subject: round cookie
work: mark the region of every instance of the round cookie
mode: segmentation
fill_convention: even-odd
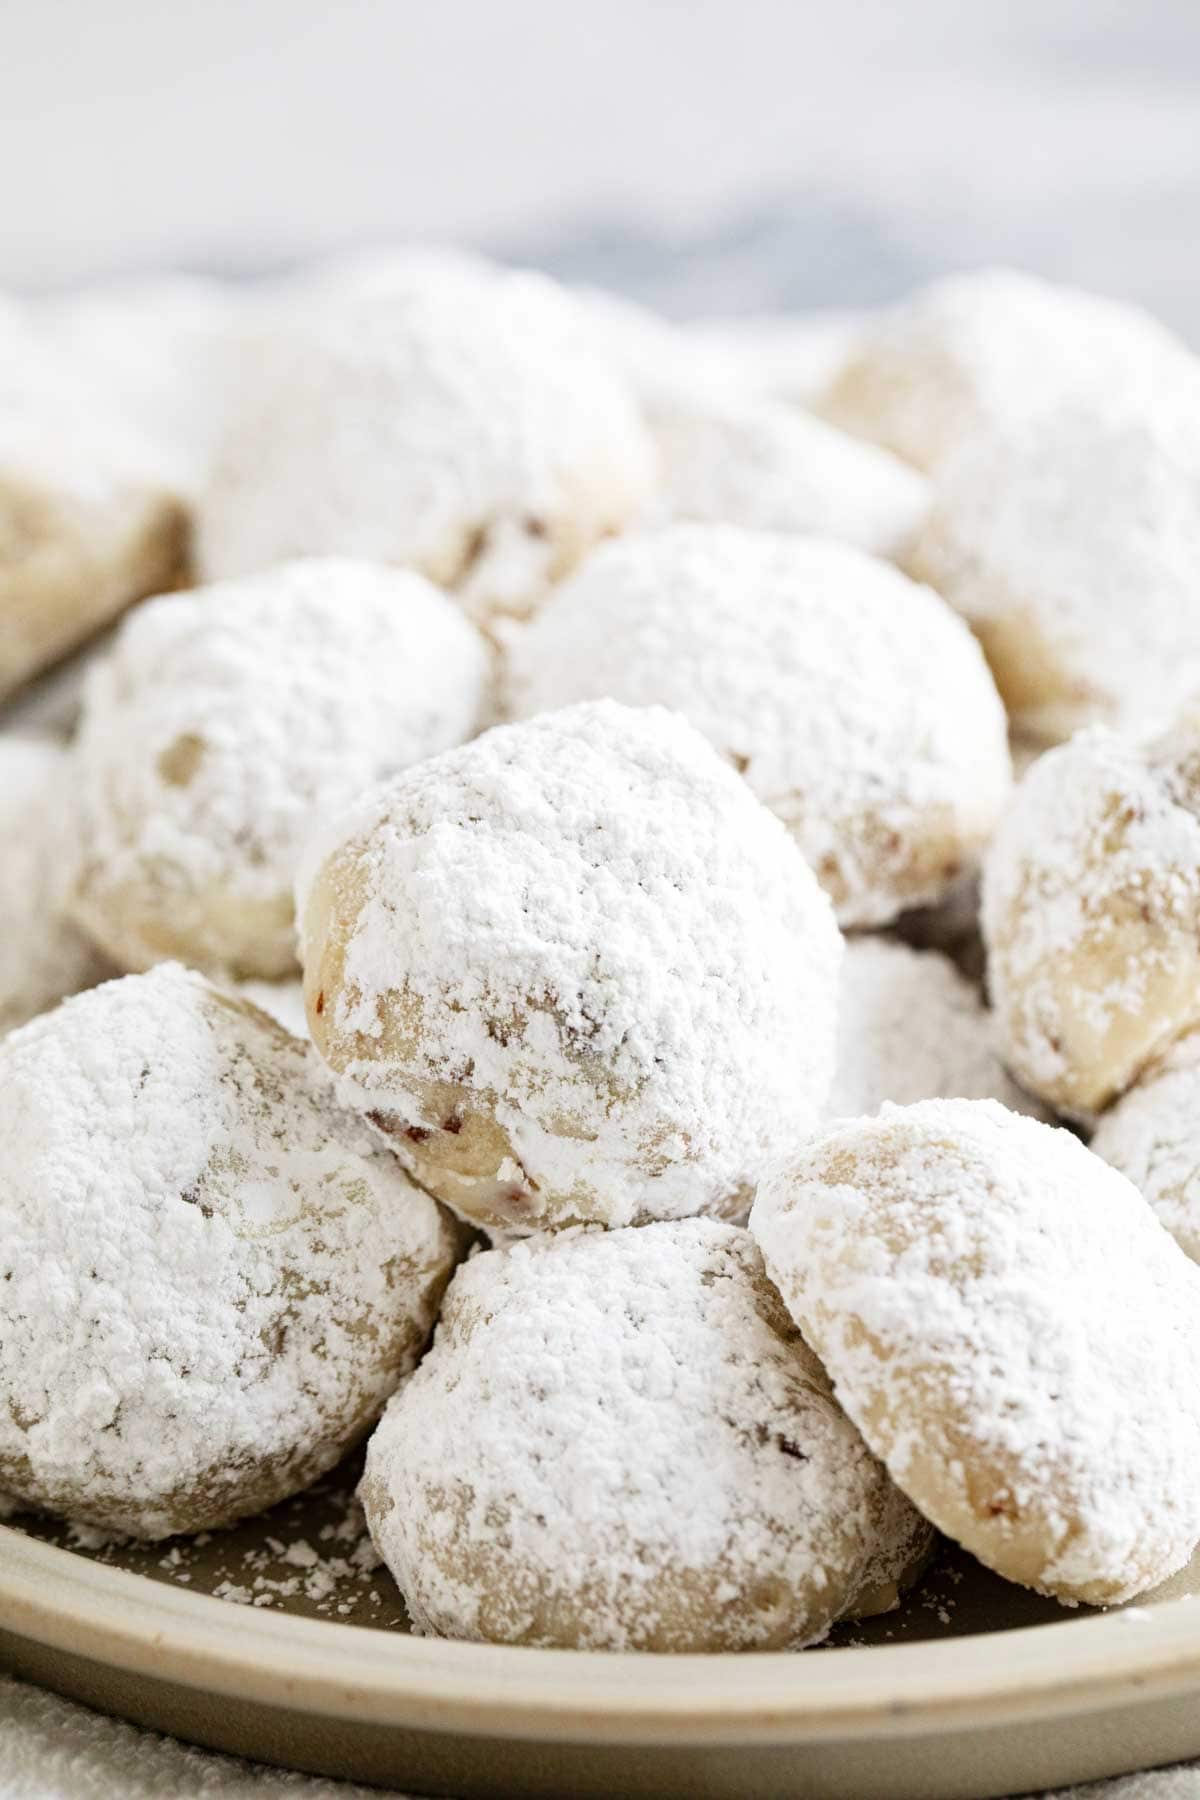
[[[418,1631],[498,1643],[669,1652],[793,1649],[817,1641],[883,1577],[894,1582],[928,1548],[928,1527],[896,1491],[834,1400],[822,1369],[788,1318],[747,1232],[714,1221],[691,1220],[609,1233],[570,1233],[484,1253],[462,1266],[449,1288],[433,1349],[392,1401],[370,1441],[361,1494],[375,1544],[396,1577]]]
[[[1121,1172],[1135,1185],[1191,1261],[1200,1263],[1200,1035],[1193,1033],[1183,1038],[1103,1115],[1091,1140],[1092,1151]]]
[[[908,548],[930,500],[929,484],[918,473],[884,451],[861,442],[796,409],[762,400],[709,399],[688,394],[673,405],[661,402],[652,417],[662,470],[660,495],[650,512],[654,519],[726,523],[755,529],[814,533],[849,543],[883,557],[900,557]]]
[[[539,283],[520,278],[417,268],[315,294],[263,323],[200,516],[199,559],[207,577],[236,575],[302,554],[350,554],[415,568],[451,590],[480,615],[527,611],[597,538],[622,527],[649,497],[654,478],[653,449],[632,397],[619,377],[572,342],[571,311]]]
[[[6,404],[0,375],[0,701],[111,622],[133,601],[177,582],[186,567],[187,517],[148,449],[73,397],[28,396],[15,406]]]
[[[988,852],[984,873],[982,921],[987,953],[988,982],[1005,1060],[1023,1085],[1066,1113],[1086,1120],[1126,1089],[1169,1044],[1200,1021],[1200,714],[1156,739],[1142,743],[1095,728],[1041,757],[1026,774]]]
[[[846,545],[718,525],[681,524],[602,547],[510,645],[509,705],[518,716],[607,694],[630,704],[662,703],[685,713],[789,828],[846,926],[883,925],[907,908],[940,897],[978,857],[1009,794],[1010,772],[1004,712],[978,647],[946,606],[896,570]]]
[[[834,425],[886,448],[922,470],[937,471],[970,437],[1039,412],[1069,394],[1111,394],[1137,390],[1154,364],[1182,367],[1192,360],[1180,341],[1142,310],[1006,269],[986,269],[951,276],[931,284],[866,327],[816,407]]]
[[[1200,559],[1200,362],[1180,352],[1166,379],[1153,382],[1133,398],[1101,392],[1061,403],[1019,426],[979,433],[950,462],[935,485],[934,501],[905,561],[911,573],[934,586],[970,622],[984,649],[1016,730],[1041,742],[1059,742],[1088,722],[1133,727],[1166,718],[1200,682],[1200,621],[1195,604],[1195,570]]]
[[[0,1036],[69,995],[112,973],[99,953],[65,916],[64,902],[74,844],[70,758],[64,748],[50,739],[0,734]]]
[[[494,730],[385,784],[310,846],[298,889],[307,1010],[314,1043],[341,1081],[343,1096],[378,1119],[421,1184],[477,1223],[509,1231],[593,1222],[614,1226],[705,1212],[733,1217],[745,1212],[762,1171],[805,1139],[831,1080],[840,939],[828,904],[787,834],[689,725],[659,709],[634,710],[603,701]]]
[[[21,1501],[103,1529],[150,1539],[222,1526],[271,1506],[326,1471],[367,1429],[424,1344],[458,1251],[457,1230],[356,1121],[338,1112],[307,1074],[307,1051],[264,1015],[174,964],[82,994],[7,1038],[0,1052],[0,1489]]]
[[[1133,1598],[1184,1566],[1200,1537],[1199,1273],[1171,1240],[1133,1186],[1071,1136],[986,1101],[939,1100],[834,1125],[760,1191],[750,1224],[790,1311],[828,1371],[839,1400],[898,1485],[928,1519],[1003,1576],[1071,1603],[1109,1604]]]
[[[283,273],[261,280],[251,291],[255,297],[282,317],[285,310],[311,301],[390,293],[400,286],[418,285],[434,291],[440,286],[472,284],[477,295],[483,283],[513,274],[506,264],[502,267],[477,251],[439,242],[415,242],[353,248],[315,257]],[[549,277],[535,276],[549,287],[556,286]]]
[[[151,443],[178,490],[192,498],[200,491],[238,385],[241,341],[249,311],[246,288],[191,277],[173,276],[90,287],[43,303],[36,314],[36,325],[50,358],[77,371],[79,379],[93,389],[106,409]]]
[[[89,669],[98,656],[102,655],[112,641],[112,629],[102,632],[85,646],[33,680],[9,701],[0,703],[0,727],[4,733],[52,740],[60,744],[68,743],[76,729],[82,705],[82,695]]]
[[[691,404],[702,407],[719,396],[730,398],[747,393],[740,369],[731,359],[699,342],[697,335],[627,296],[593,287],[553,288],[559,305],[569,309],[568,332],[581,353],[606,363],[626,383],[652,427],[662,409]],[[522,271],[522,280],[540,279]]]
[[[853,438],[770,393],[766,368],[759,368],[748,345],[682,329],[623,298],[585,290],[565,297],[576,313],[576,336],[582,350],[610,363],[622,375],[639,402],[655,443],[659,468],[659,489],[641,515],[642,525],[681,519],[736,524],[759,529],[821,533],[886,557],[906,552],[931,496],[925,478],[892,455]]]
[[[136,971],[171,956],[213,972],[274,978],[296,967],[292,890],[300,846],[315,822],[387,774],[461,741],[479,727],[487,700],[489,657],[482,638],[452,601],[417,574],[341,559],[315,559],[153,602],[128,619],[111,653],[90,674],[77,744],[82,826],[80,865],[72,896],[73,914],[119,966]]]
[[[825,1115],[832,1119],[877,1113],[885,1101],[903,1105],[941,1097],[1000,1100],[1013,1111],[1035,1112],[1038,1104],[1025,1096],[1007,1074],[998,1056],[991,1018],[976,989],[944,954],[865,934],[847,941],[839,991],[837,1064]]]

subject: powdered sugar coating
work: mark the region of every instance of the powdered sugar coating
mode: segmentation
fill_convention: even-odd
[[[1103,1108],[1176,1038],[1200,1020],[1200,732],[1186,720],[1178,729],[1146,744],[1095,728],[1041,757],[1026,774],[988,852],[984,875],[982,921],[988,956],[988,983],[1007,1062],[1022,1083],[1063,1111],[1083,1118]]]
[[[1167,717],[1200,681],[1200,621],[1195,604],[1195,570],[1200,561],[1200,362],[1180,350],[1134,393],[1105,389],[1046,410],[1019,426],[979,433],[949,462],[937,483],[933,505],[908,557],[909,570],[937,588],[971,623],[979,636],[1017,729],[1047,742],[1062,740],[1082,724],[1138,725]]]
[[[970,437],[1042,412],[1070,394],[1112,394],[1141,385],[1149,367],[1162,361],[1179,368],[1191,360],[1178,339],[1142,310],[1007,269],[983,269],[935,281],[867,327],[817,406],[824,416],[843,429],[881,445],[925,471],[938,470]]]
[[[903,908],[939,897],[978,856],[1008,795],[1010,774],[1003,709],[976,643],[940,600],[892,568],[846,545],[712,524],[680,524],[600,548],[510,645],[510,705],[520,716],[606,694],[631,704],[661,703],[681,710],[744,775],[752,790],[786,823],[846,925],[886,924]]]
[[[311,846],[298,891],[307,1007],[314,1040],[352,1102],[380,1117],[422,1184],[476,1222],[519,1231],[591,1221],[617,1226],[657,1217],[743,1212],[766,1165],[804,1140],[831,1079],[840,940],[827,902],[785,832],[687,724],[659,709],[634,710],[603,701],[497,729],[384,785]]]
[[[449,242],[427,241],[379,242],[319,255],[256,285],[258,295],[282,310],[318,298],[392,291],[399,285],[420,284],[429,288],[451,283],[479,285],[501,273],[497,265],[480,253]]]
[[[1124,1174],[1135,1185],[1191,1261],[1200,1263],[1200,1035],[1193,1033],[1179,1040],[1101,1119],[1091,1140],[1091,1150]]]
[[[886,1101],[904,1105],[941,1097],[1000,1100],[1012,1110],[1031,1112],[1037,1107],[1009,1078],[999,1058],[991,1018],[976,989],[944,954],[873,936],[852,937],[845,946],[839,994],[837,1068],[825,1112],[830,1119],[876,1113]]]
[[[837,310],[817,309],[800,313],[756,313],[721,319],[699,319],[683,329],[690,346],[729,371],[728,380],[746,395],[780,401],[794,408],[815,407],[871,325],[871,316]]]
[[[882,557],[901,556],[908,548],[930,500],[929,485],[922,476],[896,458],[794,408],[761,400],[717,398],[706,401],[692,392],[672,405],[662,401],[652,416],[662,466],[661,493],[651,512],[651,518],[709,521],[765,530],[814,533],[852,544]]]
[[[448,1293],[434,1347],[390,1405],[369,1446],[362,1495],[373,1536],[403,1591],[416,1629],[455,1637],[608,1650],[703,1651],[792,1648],[819,1640],[884,1566],[895,1577],[920,1554],[928,1528],[900,1498],[833,1399],[824,1373],[787,1317],[748,1233],[712,1221],[691,1220],[611,1233],[571,1233],[480,1255],[460,1269]]]
[[[109,970],[97,950],[65,917],[64,900],[73,849],[73,809],[67,751],[51,740],[7,734],[0,736],[0,1034],[9,1031],[69,994],[98,982]]]
[[[201,515],[199,549],[202,568],[210,577],[235,575],[301,554],[350,554],[413,567],[447,587],[480,614],[523,612],[597,537],[622,526],[647,499],[654,479],[653,451],[631,395],[616,374],[572,341],[568,310],[529,279],[420,268],[316,292],[266,324],[250,358],[237,416],[231,423]]]
[[[979,875],[975,872],[959,881],[949,892],[933,905],[905,912],[895,923],[897,938],[918,951],[933,950],[945,955],[976,989],[982,987],[985,957],[979,922]]]
[[[176,275],[89,287],[42,303],[33,318],[47,354],[59,367],[70,367],[105,409],[151,443],[177,490],[190,497],[200,491],[238,385],[241,345],[249,311],[246,288]]]
[[[457,1234],[435,1204],[411,1186],[393,1158],[307,1079],[305,1050],[267,1018],[174,964],[82,994],[5,1039],[0,1055],[0,1487],[23,1501],[99,1527],[151,1538],[217,1526],[264,1508],[316,1479],[362,1434],[421,1349],[456,1254]]]
[[[337,558],[305,561],[154,602],[127,621],[110,655],[90,673],[77,745],[83,846],[72,902],[75,915],[121,967],[139,969],[170,955],[213,972],[277,977],[296,968],[292,891],[301,842],[318,820],[382,777],[466,738],[481,724],[490,676],[488,652],[478,632],[447,597],[415,573]]]
[[[1002,1575],[1070,1602],[1106,1603],[1132,1598],[1184,1565],[1200,1537],[1199,1276],[1131,1184],[1071,1136],[986,1101],[940,1100],[832,1126],[788,1170],[762,1188],[750,1223],[790,1310],[829,1372],[838,1398],[900,1487],[930,1520]]]

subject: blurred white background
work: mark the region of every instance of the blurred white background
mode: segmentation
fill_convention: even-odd
[[[0,282],[33,288],[167,264],[214,271],[269,269],[316,250],[414,235],[468,240],[619,285],[683,312],[877,301],[937,268],[1003,259],[1146,301],[1190,334],[1200,336],[1200,6],[1190,0],[855,0],[849,5],[782,0],[435,0],[163,0],[0,0]]]

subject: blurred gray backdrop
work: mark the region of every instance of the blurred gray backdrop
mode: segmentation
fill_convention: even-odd
[[[0,0],[0,283],[38,289],[90,275],[171,265],[222,272],[273,269],[315,251],[415,235],[474,242],[628,290],[682,314],[874,303],[943,268],[999,259],[1145,301],[1189,334],[1200,337],[1200,5],[1196,0],[728,0],[250,0]]]

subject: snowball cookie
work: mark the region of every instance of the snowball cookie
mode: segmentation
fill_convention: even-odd
[[[476,252],[439,244],[407,244],[397,247],[344,253],[322,260],[273,287],[286,299],[304,295],[384,297],[415,286],[424,291],[456,289],[478,305],[487,305],[501,287],[506,305],[519,307],[527,323],[536,319],[539,331],[573,356],[604,365],[630,390],[642,411],[650,413],[661,396],[717,391],[745,393],[745,381],[736,361],[699,343],[696,335],[630,297],[588,286],[565,285],[539,270],[496,263]]]
[[[682,329],[691,346],[727,368],[744,393],[784,402],[792,407],[809,408],[818,403],[857,346],[865,325],[869,328],[870,316],[825,308],[801,313],[759,314],[722,319],[703,319]]]
[[[839,995],[837,1064],[826,1113],[830,1119],[876,1113],[886,1101],[904,1104],[946,1096],[1000,1100],[1013,1111],[1037,1111],[1037,1103],[1027,1098],[1008,1076],[998,1056],[992,1020],[976,989],[944,954],[875,936],[852,937],[845,947]]]
[[[750,1224],[790,1311],[831,1376],[838,1399],[900,1487],[927,1518],[1001,1575],[1072,1604],[1127,1601],[1186,1563],[1200,1537],[1199,1271],[1181,1254],[1132,1185],[1071,1136],[988,1101],[936,1100],[833,1126],[760,1191]]]
[[[187,518],[182,504],[165,481],[148,448],[83,405],[31,395],[11,407],[0,390],[0,700],[110,622],[133,601],[177,582],[186,566]]]
[[[172,276],[85,288],[41,304],[35,317],[49,354],[74,366],[110,409],[154,444],[180,490],[191,496],[200,490],[237,387],[240,340],[247,310],[246,289],[190,277]]]
[[[982,921],[988,960],[988,982],[1006,1062],[1023,1085],[1066,1113],[1083,1118],[1101,1110],[1178,1037],[1200,1021],[1200,718],[1200,713],[1155,740],[1141,743],[1095,728],[1039,759],[1027,773],[989,851],[984,873]]]
[[[898,1575],[928,1543],[928,1527],[902,1499],[833,1398],[827,1378],[788,1317],[747,1231],[694,1218],[610,1233],[574,1232],[487,1252],[464,1264],[451,1284],[433,1349],[393,1400],[370,1442],[361,1494],[375,1544],[396,1578],[418,1631],[456,1638],[585,1649],[705,1652],[798,1648],[821,1639],[883,1566]]]
[[[911,573],[935,586],[971,624],[980,639],[1017,731],[1044,742],[1060,741],[1088,722],[1134,727],[1166,718],[1200,680],[1200,620],[1195,603],[1195,572],[1200,559],[1200,362],[1188,357],[1187,377],[1149,386],[1134,403],[1105,394],[1063,405],[1011,430],[981,433],[951,461],[935,491],[934,503],[905,561]]]
[[[392,1156],[308,1080],[305,1049],[264,1014],[174,964],[96,988],[9,1036],[0,1053],[0,1490],[69,1518],[148,1539],[216,1527],[269,1507],[329,1469],[368,1426],[425,1344],[460,1238],[439,1206],[412,1186]]]
[[[803,412],[763,400],[700,399],[692,394],[674,404],[660,402],[652,419],[662,467],[661,492],[651,517],[727,523],[765,530],[812,532],[848,542],[881,556],[899,556],[907,550],[930,500],[927,480],[887,452],[862,443]]]
[[[620,528],[647,499],[654,480],[653,449],[635,404],[621,378],[571,344],[569,310],[543,296],[542,286],[518,279],[414,273],[318,293],[263,325],[201,514],[200,559],[207,576],[236,575],[300,553],[345,553],[411,566],[451,589],[479,612],[522,612],[600,536]]]
[[[72,776],[70,758],[63,747],[48,739],[6,733],[0,736],[0,1036],[65,997],[102,979],[111,971],[93,946],[65,917],[64,902],[73,848]]]
[[[1193,361],[1178,339],[1142,310],[1005,269],[985,269],[938,280],[868,325],[816,408],[836,426],[885,447],[925,471],[937,470],[974,433],[1038,411],[1068,393],[1113,393],[1142,382],[1149,364]]]
[[[77,749],[82,808],[82,854],[72,900],[74,915],[120,967],[141,970],[166,957],[234,976],[280,977],[296,968],[292,891],[300,843],[323,813],[339,809],[375,780],[469,736],[481,721],[489,675],[489,655],[477,631],[448,598],[417,574],[341,559],[313,559],[155,602],[127,621],[111,654],[89,677]]]
[[[937,898],[976,860],[1008,795],[1010,776],[1003,710],[977,645],[947,608],[901,573],[845,545],[716,525],[682,524],[603,547],[556,594],[511,648],[510,707],[522,715],[605,694],[633,704],[660,702],[684,713],[746,778],[752,789],[789,827],[847,927],[884,924],[904,908]]]
[[[1194,1262],[1200,1262],[1200,1032],[1185,1036],[1102,1117],[1090,1143],[1094,1152],[1127,1176],[1140,1191],[1176,1241]]]
[[[559,304],[570,309],[568,331],[578,351],[604,362],[624,379],[648,419],[653,421],[660,407],[717,397],[748,394],[744,377],[735,360],[701,343],[697,335],[627,296],[585,286],[556,289]],[[542,281],[544,287],[557,287],[546,279],[523,270],[521,280]]]
[[[828,904],[787,834],[682,718],[601,702],[490,731],[470,745],[422,764],[378,789],[308,849],[298,888],[308,1018],[316,1047],[342,1081],[343,1095],[378,1119],[421,1184],[472,1220],[505,1231],[592,1222],[615,1226],[700,1213],[742,1215],[766,1166],[805,1140],[831,1081],[840,939]]]

